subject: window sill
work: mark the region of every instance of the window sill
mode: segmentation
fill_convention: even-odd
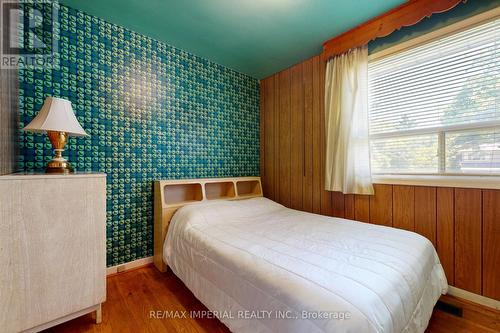
[[[418,186],[427,186],[446,187],[465,188],[492,189],[500,189],[500,176],[466,176],[468,175],[461,176],[427,175],[373,175],[372,179],[375,184],[409,185]]]

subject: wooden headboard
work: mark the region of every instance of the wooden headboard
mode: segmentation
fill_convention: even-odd
[[[260,177],[237,177],[235,178],[219,178],[197,179],[169,180],[160,180],[154,182],[154,264],[160,271],[165,272],[168,264],[163,261],[163,247],[168,228],[170,221],[176,210],[183,206],[194,203],[210,200],[238,200],[262,196],[262,189]]]

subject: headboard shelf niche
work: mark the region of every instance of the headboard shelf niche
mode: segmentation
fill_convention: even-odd
[[[262,189],[261,185],[260,180],[242,180],[236,182],[236,185],[238,196],[243,197],[253,197],[257,196],[262,195]]]
[[[211,182],[205,183],[205,194],[207,200],[222,199],[230,199],[236,196],[235,186],[234,182],[226,181],[228,182]]]
[[[166,184],[165,187],[168,187],[168,190],[164,191],[164,200],[165,204],[170,205],[183,205],[191,202],[202,201],[203,197],[203,193],[201,184],[195,183],[188,183],[184,184]]]
[[[163,245],[167,232],[170,221],[176,210],[185,205],[212,200],[238,200],[263,196],[260,177],[237,177],[233,178],[218,178],[196,179],[168,180],[159,180],[154,182],[154,264],[162,272],[166,271],[167,265],[163,260]]]

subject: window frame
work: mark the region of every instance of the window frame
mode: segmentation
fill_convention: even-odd
[[[477,123],[441,126],[421,129],[399,130],[384,133],[370,134],[369,141],[374,139],[397,138],[409,137],[413,135],[438,134],[438,172],[434,173],[376,173],[372,172],[372,177],[380,183],[389,183],[393,184],[396,181],[404,185],[418,185],[433,184],[437,186],[442,186],[443,180],[446,186],[452,186],[447,182],[453,179],[455,183],[459,183],[464,187],[468,187],[469,181],[483,183],[488,188],[500,189],[500,185],[488,186],[488,183],[494,178],[500,182],[500,174],[472,173],[462,173],[446,172],[446,150],[445,145],[446,137],[446,133],[462,132],[466,131],[491,129],[500,126],[500,120],[494,120]],[[394,55],[415,47],[464,31],[500,18],[500,7],[498,7],[487,11],[436,30],[373,53],[368,56],[368,63]],[[483,182],[484,178],[488,180]]]

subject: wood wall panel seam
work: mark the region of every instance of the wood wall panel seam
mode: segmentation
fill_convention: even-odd
[[[344,214],[346,219],[350,219],[354,220],[355,218],[355,208],[354,195],[352,194],[348,194],[344,195]]]
[[[436,248],[448,280],[449,284],[454,285],[454,269],[455,255],[454,246],[455,242],[454,223],[455,218],[454,215],[455,211],[454,206],[454,188],[437,188],[436,195],[436,223],[437,228],[436,239]]]
[[[481,257],[482,251],[481,241],[482,231],[481,223],[482,219],[481,189],[469,189],[457,188],[455,191],[455,286],[462,289],[478,294],[482,293],[482,261]]]
[[[272,79],[263,81],[265,94],[265,101],[264,106],[268,109],[264,111],[265,117],[265,128],[267,128],[265,135],[267,138],[264,145],[265,165],[266,170],[265,174],[266,192],[271,199],[274,199],[275,195],[274,185],[275,173],[274,150],[275,152],[275,124],[274,117],[275,119],[274,102],[275,97],[274,94],[274,79]]]
[[[304,92],[304,180],[303,184],[304,188],[303,193],[303,202],[305,211],[312,212],[313,208],[313,147],[312,149],[313,141],[313,116],[312,103],[313,99],[312,74],[312,60],[308,60],[303,63],[303,77],[302,75]]]
[[[483,233],[482,256],[483,281],[482,281],[483,295],[494,299],[500,300],[500,271],[498,267],[500,264],[500,246],[499,242],[500,238],[500,190],[483,190],[483,200],[482,204],[483,216],[482,235]]]
[[[303,168],[304,162],[304,133],[303,102],[302,65],[299,64],[291,68],[291,85],[290,108],[291,111],[290,118],[290,185],[291,189],[290,194],[290,207],[294,209],[302,209],[303,205],[303,176],[304,172]]]
[[[325,110],[324,96],[325,90],[325,82],[326,64],[323,59],[319,58],[319,65],[321,70],[320,79],[320,101],[319,105],[320,113],[320,125],[321,123],[320,132],[320,154],[321,158],[320,162],[321,170],[320,179],[322,191],[321,192],[321,213],[330,216],[333,214],[332,210],[332,197],[331,192],[325,190],[325,163],[326,155],[325,151],[326,147],[326,143]]]
[[[415,231],[427,238],[436,246],[436,187],[415,186]]]
[[[290,108],[291,84],[291,70],[287,70],[279,73],[280,93],[280,101],[279,105],[280,123],[279,137],[280,163],[279,172],[281,176],[279,188],[279,193],[280,203],[288,207],[290,206],[291,192],[290,181],[291,183],[291,165],[290,161],[291,155],[291,149],[290,116],[291,112]]]
[[[345,203],[344,194],[340,192],[332,192],[332,216],[337,217],[344,218],[345,216]]]
[[[414,186],[398,185],[393,185],[393,226],[410,231],[415,231],[415,205]]]
[[[364,222],[370,222],[370,196],[368,195],[356,195],[358,194],[354,195],[355,200],[355,219]]]
[[[392,185],[378,184],[374,184],[375,195],[369,197],[370,210],[369,208],[370,216],[370,223],[388,226],[393,226],[393,197],[393,189]]]
[[[320,77],[322,74],[318,55],[317,57],[313,57],[313,105],[312,109],[313,113],[313,213],[321,213],[321,192],[323,187],[321,183],[321,169],[320,165],[321,161],[320,154],[320,143],[321,139],[319,127],[323,126],[321,123],[321,117],[319,103],[322,103],[320,92],[321,87],[320,84]]]

